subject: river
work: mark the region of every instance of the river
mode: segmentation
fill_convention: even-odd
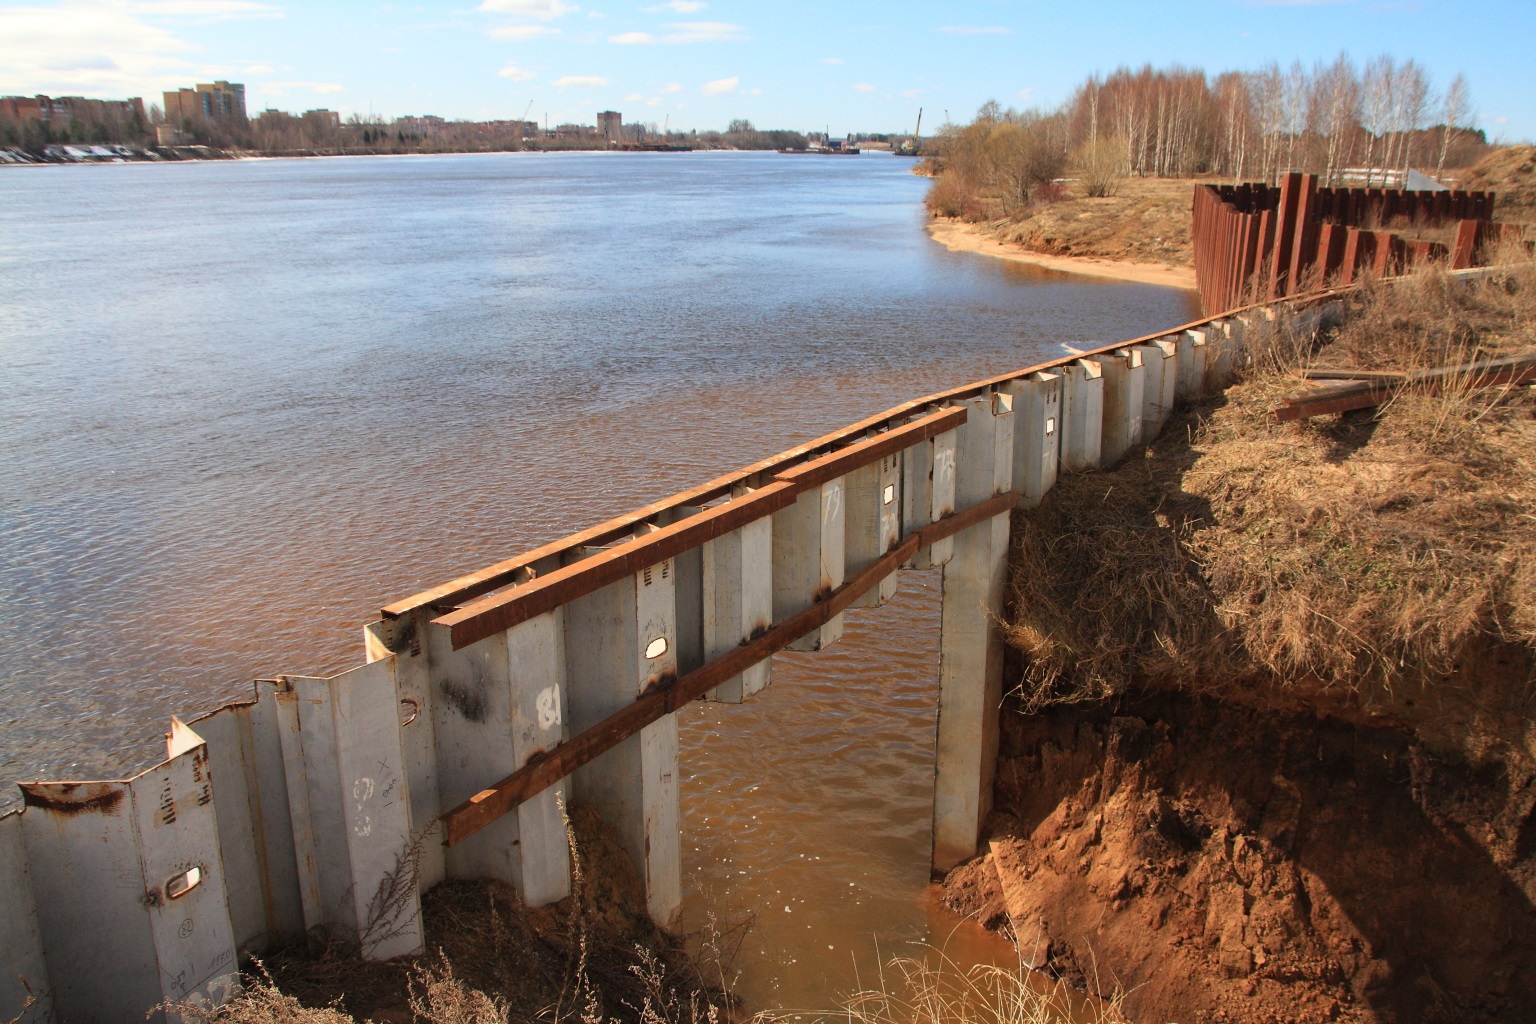
[[[362,661],[361,627],[382,604],[622,512],[925,392],[1194,319],[1190,293],[1066,276],[947,251],[924,235],[921,180],[900,157],[786,159],[772,153],[462,155],[11,168],[0,171],[0,601],[0,780],[114,776],[152,763],[167,718],[249,695],[250,679],[279,672],[329,674]],[[736,961],[749,1006],[824,1006],[869,978],[881,955],[946,940],[958,956],[998,957],[997,942],[937,910],[926,887],[937,661],[937,577],[914,572],[889,607],[849,614],[848,636],[827,653],[776,657],[774,686],[746,707],[694,705],[681,718],[688,923],[753,921]]]

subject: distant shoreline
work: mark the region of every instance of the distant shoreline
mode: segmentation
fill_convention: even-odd
[[[1193,291],[1197,286],[1193,269],[1162,264],[1087,257],[1057,256],[1033,252],[1002,242],[990,235],[979,225],[948,218],[929,219],[926,229],[931,238],[952,251],[971,253],[1078,275],[1176,288]]]
[[[702,146],[669,150],[560,147],[527,147],[519,149],[367,150],[304,150],[275,152],[195,146],[173,147],[127,147],[114,144],[111,148],[119,152],[70,155],[62,153],[41,155],[36,152],[12,148],[0,148],[0,167],[33,167],[123,164],[164,164],[250,160],[313,159],[337,157],[413,157],[528,154],[678,155],[684,153],[776,153],[768,149],[743,149]],[[84,150],[91,148],[82,144],[72,148]],[[878,149],[872,153],[889,153]]]

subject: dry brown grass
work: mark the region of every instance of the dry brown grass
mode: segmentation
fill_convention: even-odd
[[[1529,263],[1498,280],[1466,286],[1431,268],[1402,283],[1369,285],[1353,298],[1347,323],[1315,353],[1309,339],[1261,337],[1252,374],[1233,388],[1174,419],[1161,439],[1111,472],[1065,477],[1040,508],[1019,516],[1011,639],[1024,656],[1023,694],[1031,705],[1103,697],[1144,681],[1217,692],[1253,687],[1256,680],[1313,690],[1340,689],[1368,702],[1406,680],[1429,684],[1492,643],[1536,649],[1536,405],[1531,388],[1454,386],[1439,395],[1403,391],[1381,409],[1279,424],[1269,412],[1280,396],[1303,386],[1289,371],[1300,361],[1361,369],[1416,369],[1536,349],[1536,275]]]
[[[1062,201],[1033,206],[1024,216],[994,226],[998,239],[1020,245],[1024,249],[1051,255],[1115,259],[1183,266],[1192,265],[1191,212],[1194,179],[1124,178],[1111,196],[1091,197],[1085,194],[1089,183],[1084,180],[1071,181]]]
[[[1053,981],[1022,966],[1005,968],[989,965],[961,966],[942,953],[933,958],[903,957],[893,959],[881,972],[874,986],[850,996],[836,1018],[850,1024],[1059,1024],[1068,1020],[1096,1024],[1118,1024],[1123,1021],[1119,998],[1091,1003],[1060,980]],[[758,1019],[766,1024],[776,1019],[766,1016]]]
[[[236,1024],[350,1024],[354,1021],[444,1024],[504,1024],[508,1020],[574,1024],[706,1024],[714,1007],[731,1005],[722,987],[727,974],[716,946],[690,957],[677,940],[659,931],[646,915],[639,877],[620,843],[591,807],[574,805],[568,832],[576,856],[573,895],[549,907],[529,909],[510,886],[497,882],[445,882],[422,897],[427,953],[382,963],[359,959],[353,950],[335,948],[315,957],[299,950],[277,953],[245,979],[245,991],[227,1006],[211,1011],[174,1007],[195,1020]]]
[[[1531,224],[1536,223],[1536,146],[1505,146],[1494,150],[1460,176],[1457,187],[1465,189],[1494,191],[1497,195],[1494,214],[1497,220]]]

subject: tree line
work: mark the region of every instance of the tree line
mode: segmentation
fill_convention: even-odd
[[[1204,71],[1185,67],[1120,69],[1106,76],[1092,75],[1056,110],[1013,111],[989,101],[969,125],[946,125],[933,144],[936,170],[950,178],[948,206],[962,206],[981,197],[1009,212],[1050,191],[1050,185],[1070,168],[1090,195],[1106,195],[1123,176],[1178,177],[1212,174],[1235,181],[1274,180],[1287,171],[1316,172],[1324,185],[1357,184],[1373,186],[1399,182],[1410,167],[1435,174],[1476,161],[1487,145],[1482,132],[1475,130],[1467,79],[1459,73],[1441,90],[1418,62],[1382,55],[1359,67],[1343,53],[1331,62],[1270,64],[1255,71],[1232,71],[1210,78]]]

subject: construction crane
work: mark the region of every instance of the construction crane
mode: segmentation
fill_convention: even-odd
[[[923,110],[920,106],[918,113],[912,141],[912,152],[914,156],[918,154],[919,148],[920,130]]]

